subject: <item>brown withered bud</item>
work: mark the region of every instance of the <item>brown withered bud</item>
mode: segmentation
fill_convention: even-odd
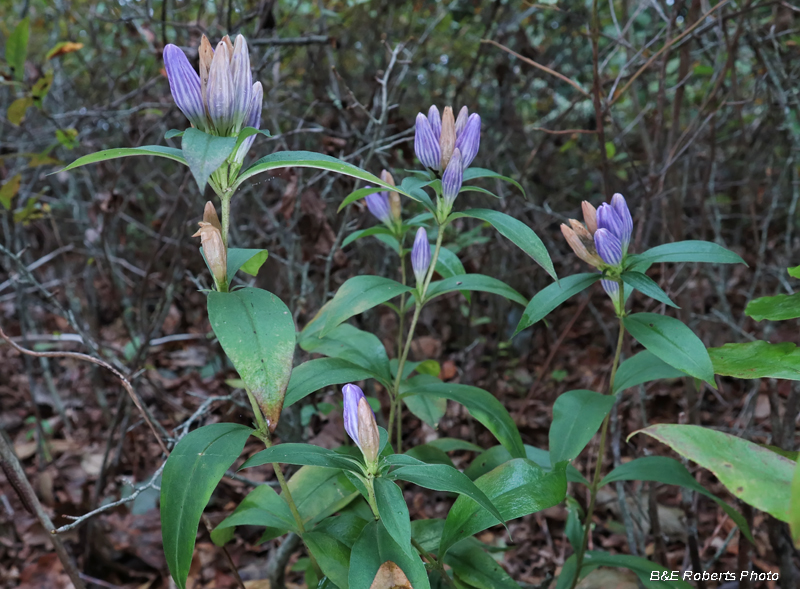
[[[231,59],[233,55],[234,46],[229,36],[225,35],[221,41],[226,45],[228,53],[229,59]]]
[[[368,464],[377,462],[378,453],[380,446],[380,437],[374,414],[365,398],[361,398],[358,404],[358,442],[367,463]]]
[[[455,148],[456,138],[455,121],[452,107],[448,106],[444,108],[442,116],[442,127],[440,137],[440,148],[441,152],[440,169],[442,172],[446,169]]]
[[[201,81],[201,95],[207,110],[206,96],[206,92],[210,69],[214,54],[212,46],[206,35],[202,35],[199,51],[199,73]]]
[[[221,231],[209,222],[202,221],[197,224],[201,227],[192,237],[200,237],[204,255],[211,271],[218,289],[223,288],[227,285],[227,252],[222,240]]]
[[[221,232],[221,225],[214,206],[212,202],[208,201],[205,206],[204,211],[203,218],[203,222],[209,223],[219,231]]]
[[[390,208],[393,220],[400,221],[401,217],[401,200],[398,192],[394,191],[389,191],[388,195],[389,195]],[[386,170],[382,170],[381,175],[381,180],[394,187],[396,184],[391,173]]]
[[[584,244],[590,251],[594,249],[594,242],[592,234],[588,231],[584,224],[574,219],[569,219],[569,223],[571,227],[576,234]]]
[[[581,205],[586,226],[591,234],[592,236],[597,231],[596,208],[587,201],[583,201]]]
[[[595,253],[590,252],[572,228],[563,223],[561,226],[561,231],[570,247],[579,258],[591,265],[599,268],[603,263],[600,257]]]

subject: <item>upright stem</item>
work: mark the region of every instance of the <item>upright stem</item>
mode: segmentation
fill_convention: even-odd
[[[223,243],[227,249],[228,246],[228,238],[230,219],[230,203],[232,196],[232,192],[226,192],[221,195],[221,230]]]
[[[597,492],[599,485],[603,459],[605,452],[606,440],[610,414],[609,411],[602,424],[598,452],[594,475],[590,487],[590,497],[581,544],[576,553],[576,565],[575,574],[569,589],[575,589],[580,577],[581,568],[588,545],[589,535],[591,531],[592,519],[596,503]],[[623,323],[624,311],[624,284],[619,280],[619,300],[618,304],[619,332],[608,388],[609,394],[613,392],[614,383],[620,359],[624,336],[624,327]]]

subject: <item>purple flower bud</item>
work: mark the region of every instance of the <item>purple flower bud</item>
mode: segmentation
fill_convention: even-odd
[[[229,134],[233,124],[234,88],[230,68],[230,56],[226,43],[222,40],[217,46],[210,68],[207,91],[208,114],[217,135],[225,136]]]
[[[230,65],[233,87],[233,133],[238,133],[247,117],[251,105],[252,83],[252,76],[250,68],[250,59],[247,44],[243,35],[237,36]]]
[[[621,243],[624,231],[623,221],[618,215],[616,211],[611,205],[604,203],[597,210],[597,217],[596,215],[598,229],[602,228],[606,229],[619,239]]]
[[[472,162],[477,154],[480,143],[481,119],[478,114],[473,113],[468,119],[462,132],[457,134],[456,147],[460,150],[462,158],[462,169],[466,170]]]
[[[251,94],[251,103],[248,110],[247,117],[244,126],[260,129],[260,121],[262,108],[263,94],[263,90],[261,82],[257,82],[253,84]],[[251,135],[244,140],[240,146],[235,157],[237,163],[241,164],[255,139],[255,135]]]
[[[442,125],[441,117],[438,109],[434,104],[429,108],[428,117],[427,117],[432,129],[437,142],[439,141],[441,133]]]
[[[365,199],[369,212],[380,221],[388,225],[391,225],[393,217],[389,198],[387,192],[380,192],[367,195]]]
[[[359,401],[365,398],[363,391],[357,385],[347,384],[343,386],[344,407],[343,416],[345,429],[347,433],[357,446],[359,445],[358,426],[358,409]]]
[[[459,112],[458,116],[455,123],[455,128],[457,136],[463,131],[466,125],[469,116],[469,112],[467,106],[463,106]]]
[[[427,233],[424,227],[420,227],[417,232],[413,245],[411,255],[412,268],[418,285],[422,285],[431,262],[431,256],[429,243]]]
[[[618,266],[622,261],[622,246],[619,238],[606,228],[599,228],[594,235],[595,247],[600,258],[607,264],[614,266]]]
[[[201,90],[201,84],[199,75],[192,67],[184,53],[176,46],[172,44],[165,45],[163,54],[165,67],[172,95],[178,107],[194,126],[202,131],[206,130],[206,119]]]
[[[416,121],[414,149],[416,154],[422,164],[426,167],[434,170],[438,170],[440,164],[441,152],[438,139],[435,134],[427,117],[423,113],[418,113]]]
[[[442,177],[442,195],[446,204],[448,209],[452,207],[452,205],[458,194],[461,188],[463,179],[462,158],[460,151],[457,147],[453,153],[449,163]]]
[[[615,303],[616,306],[619,294],[619,286],[618,282],[611,280],[602,279],[601,284],[606,293],[610,296]]]
[[[626,251],[630,243],[631,235],[632,235],[633,223],[631,214],[624,197],[620,193],[615,193],[612,198],[611,205],[621,222],[622,231],[619,236],[622,244],[623,250]]]

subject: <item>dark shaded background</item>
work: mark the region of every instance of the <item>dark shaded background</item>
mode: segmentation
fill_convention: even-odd
[[[0,33],[5,39],[22,16],[31,16],[31,38],[23,85],[0,85],[0,182],[22,175],[19,191],[0,215],[0,320],[4,329],[26,347],[93,352],[124,369],[167,436],[179,424],[249,420],[246,407],[224,380],[234,376],[209,333],[201,288],[210,283],[193,234],[205,200],[187,170],[168,160],[133,157],[48,176],[75,157],[104,148],[176,143],[163,133],[188,125],[171,100],[160,54],[166,41],[192,52],[204,31],[214,43],[226,32],[246,34],[256,77],[266,86],[262,123],[273,135],[256,139],[253,155],[302,148],[338,156],[375,173],[413,168],[413,121],[429,104],[467,106],[484,119],[481,149],[475,163],[518,179],[526,194],[502,182],[484,184],[502,198],[463,194],[457,204],[495,207],[529,224],[546,243],[560,276],[587,270],[562,241],[558,224],[579,214],[582,199],[598,204],[618,190],[626,196],[634,214],[634,251],[685,238],[715,241],[741,254],[749,266],[661,265],[650,273],[681,307],[677,313],[710,347],[754,338],[797,342],[797,322],[756,323],[742,313],[753,297],[793,291],[785,267],[798,264],[800,9],[788,2],[729,2],[706,19],[707,1],[599,2],[598,59],[592,59],[591,2],[415,1],[158,1],[34,0],[0,5]],[[17,449],[39,495],[60,526],[147,481],[161,464],[159,447],[118,383],[103,369],[76,362],[29,358],[3,345],[0,350],[0,425]],[[528,444],[546,445],[552,402],[564,390],[605,386],[616,329],[610,304],[598,286],[509,342],[522,309],[492,295],[449,295],[424,311],[412,355],[442,362],[442,377],[484,387],[505,401]],[[360,204],[336,214],[337,205],[356,186],[351,179],[292,168],[248,182],[233,202],[232,244],[269,249],[270,257],[254,284],[281,295],[301,328],[348,277],[367,272],[396,277],[396,255],[369,238],[341,248],[345,235],[375,222]],[[782,587],[794,587],[797,559],[782,525],[746,509],[758,543],[746,547],[713,502],[666,487],[620,484],[607,500],[596,534],[608,550],[652,555],[672,568],[688,566],[692,551],[715,571],[735,570],[742,564],[782,573]],[[789,381],[721,381],[718,392],[689,382],[660,383],[628,392],[615,409],[608,467],[632,457],[668,451],[641,437],[625,438],[645,424],[677,421],[701,424],[790,450],[796,447],[797,388]],[[64,535],[82,570],[102,587],[166,587],[154,488]],[[64,580],[46,537],[4,482],[0,527],[0,573],[5,587],[58,587]],[[509,241],[464,219],[448,229],[447,240],[470,271],[493,275],[530,297],[551,282],[547,275]],[[560,506],[511,525],[515,545],[497,556],[516,580],[540,586],[570,553],[562,532],[567,511]],[[338,411],[287,411],[280,436],[331,446],[344,440]],[[277,551],[245,531],[230,549],[245,578],[264,579]],[[201,530],[193,587],[232,587],[226,563]],[[459,406],[450,406],[437,435],[468,438],[486,447],[495,443]],[[18,126],[8,121],[6,109],[52,70],[53,86]],[[247,481],[224,479],[207,513],[216,522],[251,489]],[[413,517],[443,517],[450,502],[445,495],[407,490]],[[378,334],[393,353],[396,323],[389,311],[375,309],[355,321]],[[404,423],[405,445],[423,443],[437,434],[409,414]],[[83,49],[47,60],[45,53],[59,41],[82,42]],[[656,541],[646,520],[657,509],[666,540]],[[726,493],[709,472],[698,470],[698,481],[725,497]],[[502,548],[510,539],[494,529],[480,539]],[[666,312],[661,305],[634,296],[635,309]],[[574,85],[528,63],[532,61],[566,76]],[[338,404],[338,390],[315,398]],[[474,456],[463,452],[455,461],[465,467]],[[591,93],[603,95],[600,118]],[[576,464],[583,471],[593,462],[583,455]]]

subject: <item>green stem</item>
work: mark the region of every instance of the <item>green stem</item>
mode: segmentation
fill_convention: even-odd
[[[569,589],[575,589],[580,577],[580,573],[588,543],[589,535],[591,531],[592,519],[596,503],[597,492],[601,478],[602,464],[606,443],[607,433],[610,416],[610,411],[602,423],[598,454],[593,478],[590,487],[590,500],[588,506],[581,545],[576,553],[576,565],[575,574]],[[624,337],[624,331],[623,318],[625,314],[624,309],[624,284],[619,280],[619,333],[609,381],[609,395],[613,392],[614,383],[620,359]]]
[[[374,490],[374,476],[370,475],[367,479],[367,483],[366,485],[368,492],[368,496],[367,500],[370,507],[376,520],[380,520],[380,515],[378,510],[376,498]]]
[[[442,579],[446,581],[448,585],[452,586],[453,582],[447,574],[442,564],[416,540],[412,537],[411,541],[412,545],[420,554],[424,558],[431,564],[436,571],[440,573]]]
[[[226,248],[228,247],[228,237],[230,221],[230,203],[232,196],[232,192],[226,192],[221,195],[221,231],[223,243]]]

